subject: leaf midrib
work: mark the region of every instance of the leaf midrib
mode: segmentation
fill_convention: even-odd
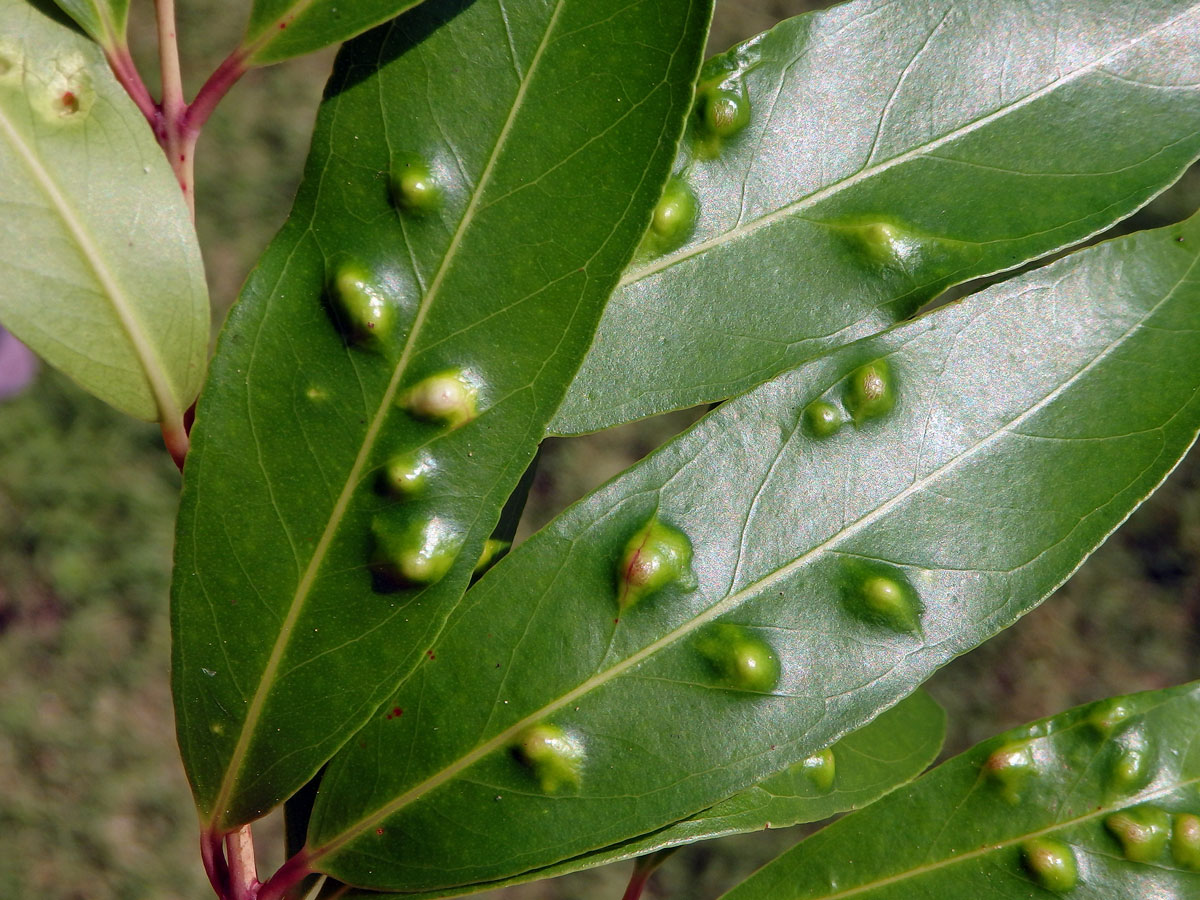
[[[1195,13],[1196,9],[1192,6],[1184,12],[1125,42],[1084,66],[1078,68],[1019,99],[934,140],[914,147],[907,151],[873,166],[866,165],[853,174],[766,214],[743,225],[739,224],[727,231],[659,258],[640,268],[627,270],[618,282],[619,290],[716,248],[748,236],[781,220],[801,213],[838,194],[893,168],[933,152],[1021,109],[1074,81],[1097,70],[1114,57],[1124,53]]]
[[[5,104],[0,102],[0,128],[58,215],[99,284],[130,344],[140,365],[158,411],[159,421],[173,424],[181,419],[181,411],[171,388],[165,367],[136,312],[136,304],[129,298],[118,279],[109,269],[79,215],[62,192],[52,174],[44,167],[5,110]],[[20,96],[28,97],[24,90]]]
[[[212,827],[216,828],[231,797],[275,676],[320,567],[353,497],[377,437],[390,410],[428,313],[474,217],[524,101],[526,93],[556,26],[560,12],[566,0],[557,0],[542,38],[520,82],[508,115],[440,265],[421,300],[401,354],[385,392],[365,434],[362,446],[350,470],[323,532],[297,587],[253,697],[210,813]]]
[[[307,859],[314,861],[335,851],[404,807],[439,787],[489,754],[511,744],[522,731],[606,684],[755,594],[766,590],[836,544],[868,527],[894,507],[1007,434],[1043,409],[1116,351],[1170,300],[1180,285],[1189,278],[1199,261],[1199,257],[1192,260],[1184,274],[1160,299],[1123,332],[1106,346],[1089,362],[1040,400],[981,440],[947,461],[882,504],[785,565],[722,599],[697,616],[608,669],[589,678],[573,689],[516,722],[446,767],[310,851]],[[902,344],[890,349],[889,355],[907,345]]]

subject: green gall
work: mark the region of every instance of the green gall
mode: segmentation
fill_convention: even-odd
[[[1108,700],[1095,705],[1087,720],[1089,725],[1102,737],[1109,737],[1116,731],[1132,716],[1133,712],[1128,703],[1118,700]]]
[[[400,405],[416,418],[448,425],[456,428],[474,419],[477,414],[478,388],[474,380],[461,370],[449,370],[428,377],[420,381],[401,396]]]
[[[1110,774],[1111,785],[1116,791],[1125,793],[1137,790],[1147,785],[1153,776],[1155,768],[1155,756],[1154,749],[1145,734],[1140,731],[1132,731],[1124,734],[1117,745],[1117,752]]]
[[[1019,801],[1021,792],[1028,780],[1038,772],[1032,746],[1027,742],[1019,742],[1004,745],[993,752],[984,763],[982,770],[986,777],[1000,789],[1005,799],[1012,804]]]
[[[504,555],[511,546],[511,542],[493,539],[489,538],[485,540],[480,556],[473,570],[473,574],[478,575],[486,571]]]
[[[899,223],[883,221],[873,221],[846,227],[863,254],[875,265],[892,267],[911,272],[929,255],[929,239],[921,237]]]
[[[1024,843],[1021,848],[1021,855],[1025,867],[1039,885],[1046,890],[1057,893],[1066,893],[1078,885],[1078,870],[1076,860],[1070,847],[1061,842],[1048,839],[1034,839]]]
[[[743,88],[736,90],[728,86],[720,88],[711,87],[701,92],[698,108],[705,131],[710,135],[719,138],[729,138],[743,130],[749,122],[751,110],[749,100]]]
[[[1200,872],[1200,816],[1184,813],[1175,815],[1171,839],[1171,852],[1172,858],[1177,865]]]
[[[437,516],[404,524],[393,523],[389,517],[379,516],[372,522],[372,534],[375,545],[370,566],[384,588],[398,588],[430,585],[442,579],[453,565],[458,556],[465,538],[460,529],[444,518]]]
[[[771,693],[777,685],[780,677],[780,663],[769,644],[744,627],[730,624],[722,624],[711,627],[697,642],[698,649],[726,686],[741,691]]]
[[[381,484],[385,492],[397,497],[410,498],[421,494],[427,487],[430,475],[436,469],[435,462],[425,454],[418,452],[398,455],[389,460],[381,474]]]
[[[514,750],[515,755],[531,770],[545,793],[556,793],[559,789],[579,786],[585,754],[582,743],[578,738],[551,724],[539,724],[526,729],[518,738]]]
[[[386,338],[394,328],[395,312],[394,307],[378,289],[366,269],[356,262],[344,262],[336,268],[329,283],[327,291],[337,322],[349,339],[356,342],[365,342]]]
[[[696,582],[691,570],[692,548],[690,541],[682,531],[654,517],[634,533],[626,542],[617,566],[616,579],[618,605],[623,610],[630,608],[644,598],[674,585],[686,592],[695,588]]]
[[[802,760],[791,768],[793,772],[797,771],[802,772],[820,791],[829,791],[833,786],[836,773],[836,763],[832,748],[826,748]]]
[[[859,367],[851,374],[847,382],[844,401],[857,425],[865,420],[882,416],[891,410],[895,402],[894,388],[887,362],[879,360]]]
[[[663,193],[652,214],[650,228],[643,241],[642,252],[652,255],[659,254],[675,249],[691,235],[697,215],[697,203],[694,195],[685,181],[674,175],[667,183]]]
[[[1170,818],[1166,811],[1152,806],[1142,806],[1110,815],[1105,820],[1105,827],[1120,843],[1125,857],[1132,862],[1149,863],[1158,860],[1166,849],[1171,832]]]
[[[424,214],[438,210],[442,201],[442,192],[428,164],[423,160],[414,156],[407,156],[398,161],[392,168],[390,182],[392,198],[397,207],[409,213]]]
[[[843,423],[843,415],[840,409],[829,402],[818,400],[809,404],[804,411],[804,421],[809,432],[815,437],[824,438],[836,434],[840,429]]]

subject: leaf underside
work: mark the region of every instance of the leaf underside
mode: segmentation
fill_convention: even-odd
[[[209,312],[207,290],[195,232],[179,187],[144,119],[112,75],[99,46],[24,0],[0,0],[0,170],[7,176],[0,181],[0,323],[50,363],[104,401],[140,419],[179,422],[202,384],[208,348]]]
[[[53,1],[95,40],[105,47],[124,46],[128,14],[129,0],[55,0]]]
[[[1195,276],[1200,223],[1193,221],[1101,245],[824,356],[719,407],[687,432],[575,506],[505,558],[472,589],[419,667],[386,704],[404,716],[374,718],[328,766],[310,823],[308,851],[314,867],[352,885],[393,890],[440,889],[505,878],[647,833],[743,789],[852,731],[906,695],[945,662],[993,635],[1039,603],[1162,481],[1194,441],[1200,418],[1200,283]],[[619,564],[628,542],[652,516],[669,523],[692,542],[694,577],[620,612]],[[522,743],[535,725],[569,735],[577,779],[548,781],[522,759]],[[772,654],[781,672],[774,687],[732,678],[721,654],[744,645]],[[843,416],[840,431],[815,437],[803,410],[819,399]],[[864,372],[885,377],[893,408],[861,406]],[[906,615],[868,605],[881,586]]]
[[[1200,890],[1200,844],[1187,856],[1178,849],[1188,816],[1200,816],[1199,685],[1191,685],[1088,705],[988,740],[868,809],[853,814],[804,841],[727,894],[724,900],[813,900],[989,897],[998,900],[1064,896],[1077,900],[1140,900],[1196,897]],[[1051,842],[1072,855],[1077,883],[1057,890],[1040,882],[1025,853],[1032,840]],[[1145,816],[1175,832],[1131,858],[1119,837],[1119,813]],[[989,759],[1015,746],[1034,764],[1009,782],[989,773]],[[1131,753],[1143,753],[1138,778],[1127,780]],[[1126,717],[1108,726],[1117,707]]]
[[[1200,151],[1200,5],[1193,0],[1157,0],[1147,3],[981,0],[916,3],[863,0],[793,19],[707,63],[701,85],[744,87],[750,107],[749,125],[718,145],[694,115],[676,165],[697,198],[699,214],[692,238],[676,250],[634,261],[606,310],[594,345],[549,429],[554,434],[578,434],[678,408],[727,398],[824,351],[878,331],[906,317],[951,285],[1020,265],[1101,231],[1134,211],[1175,181]],[[893,228],[894,241],[881,238],[878,227]]]
[[[218,833],[260,816],[302,786],[371,713],[428,648],[468,583],[472,569],[591,339],[604,300],[635,249],[681,135],[710,9],[699,0],[561,0],[523,3],[518,12],[487,3],[429,3],[348,45],[340,56],[317,122],[311,156],[291,219],[253,273],[225,328],[198,411],[179,520],[173,603],[173,683],[180,748],[205,825]],[[384,533],[427,526],[448,537],[438,559],[455,562],[440,580],[396,582],[370,570]],[[413,386],[453,375],[473,391],[471,420],[425,421],[411,399]],[[358,272],[385,311],[380,329],[356,332],[329,281]],[[393,202],[388,175],[418,169],[437,187],[437,202],[417,211]],[[419,496],[400,496],[382,480],[389,461],[416,453],[432,469]]]

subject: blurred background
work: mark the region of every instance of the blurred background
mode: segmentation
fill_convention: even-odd
[[[199,861],[196,819],[177,755],[168,685],[169,645],[167,597],[178,474],[163,450],[157,428],[123,418],[45,368],[27,392],[0,404],[0,836],[0,897],[75,900],[211,898]],[[1200,677],[1200,463],[1195,453],[1055,597],[999,637],[943,669],[928,685],[951,717],[947,755],[1005,728],[1102,696],[1165,686]],[[248,74],[218,109],[198,147],[198,226],[218,325],[258,255],[286,217],[304,160],[312,123],[333,51]],[[695,420],[682,412],[585,438],[548,442],[522,530],[525,534]],[[673,857],[652,881],[647,897],[711,898],[804,835],[799,827],[694,845]],[[240,0],[182,0],[178,10],[184,69],[191,93],[239,39],[246,9]],[[486,895],[489,900],[619,900],[631,865],[626,863]],[[710,51],[717,52],[787,16],[829,4],[788,0],[719,0]],[[1183,218],[1200,206],[1200,177],[1194,172],[1122,228],[1151,227]],[[157,84],[150,0],[133,0],[134,46],[148,83]],[[280,863],[280,823],[271,819],[255,829],[267,872]]]

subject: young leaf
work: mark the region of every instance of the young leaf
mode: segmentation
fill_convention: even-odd
[[[595,343],[549,430],[562,435],[595,430],[647,415],[729,397],[822,352],[892,325],[953,284],[1013,267],[1095,234],[1134,211],[1174,181],[1200,152],[1199,3],[1160,0],[1135,7],[1120,2],[1015,4],[1004,0],[914,3],[862,0],[789,21],[709,62],[702,75],[697,111],[677,162],[700,210],[693,233],[683,245],[634,261],[608,305]],[[701,115],[733,88],[744,93],[749,121],[731,137],[715,136]]]
[[[642,837],[508,879],[472,886],[469,891],[481,890],[546,878],[652,853],[663,849],[722,836],[819,821],[845,811],[863,807],[920,775],[935,759],[942,746],[945,730],[945,713],[927,693],[920,690],[861,729],[841,739],[830,748],[687,819]],[[462,894],[462,888],[446,892],[433,892],[410,896],[428,898]]]
[[[53,0],[56,4],[72,18],[90,36],[104,47],[109,48],[125,45],[129,0]]]
[[[643,834],[699,810],[827,746],[909,693],[937,667],[1002,629],[1047,596],[1159,484],[1194,440],[1200,421],[1200,224],[1200,219],[1090,249],[871,339],[839,349],[719,407],[693,428],[572,508],[505,558],[472,589],[432,648],[437,658],[419,667],[388,703],[406,711],[401,719],[374,718],[327,768],[310,825],[307,860],[312,867],[359,886],[399,890],[443,888],[506,877]],[[628,540],[651,520],[664,522],[691,544],[688,573],[620,612],[622,585],[656,557],[628,559]],[[526,734],[549,725],[564,734],[560,756],[574,776],[549,786],[539,765],[521,752]],[[804,410],[818,397],[843,412],[843,426],[833,435],[812,434]]]
[[[1194,684],[1087,705],[986,741],[868,809],[849,816],[796,846],[724,896],[726,900],[817,900],[984,896],[1001,900],[1062,895],[1080,900],[1195,897],[1200,891],[1200,799],[1200,755],[1196,751],[1200,713],[1200,685]],[[996,776],[996,764],[1014,747],[1020,747],[1029,768],[1017,793],[1010,793]],[[1131,785],[1117,776],[1135,746],[1147,754],[1145,780]],[[1115,708],[1123,717],[1109,727],[1103,723]]]
[[[254,0],[246,33],[241,46],[247,54],[247,64],[255,66],[266,65],[311,52],[351,38],[417,5],[421,0],[272,0]],[[451,4],[443,4],[443,9],[453,6],[461,8],[464,4],[459,0]]]
[[[605,298],[635,248],[681,135],[709,15],[705,4],[688,0],[563,0],[524,4],[506,14],[494,4],[428,5],[354,42],[341,55],[320,113],[307,172],[291,219],[253,274],[226,326],[199,409],[185,476],[173,597],[174,687],[180,745],[201,815],[215,833],[256,818],[300,787],[372,712],[427,649],[464,589],[507,499],[530,462],[550,417],[591,338]]]
[[[207,355],[209,318],[207,291],[195,233],[179,187],[144,119],[111,74],[99,47],[26,0],[0,0],[0,171],[7,173],[0,186],[0,323],[49,362],[111,405],[140,418],[182,425],[182,414],[200,389]]]

